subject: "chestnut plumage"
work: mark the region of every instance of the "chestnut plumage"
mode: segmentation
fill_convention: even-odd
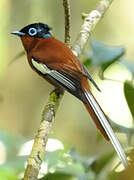
[[[66,45],[60,41],[54,38],[50,32],[51,28],[47,24],[39,23],[34,23],[36,24],[31,24],[23,28],[19,31],[15,31],[11,34],[14,34],[20,36],[23,45],[26,51],[28,61],[33,70],[35,71],[45,79],[49,82],[56,87],[60,86],[79,99],[83,102],[86,108],[91,116],[97,127],[103,135],[108,141],[110,140],[114,147],[124,166],[126,167],[128,163],[124,152],[107,119],[103,111],[92,94],[88,83],[88,79],[100,92],[100,90],[95,82],[92,78],[87,69],[82,64],[78,59]]]

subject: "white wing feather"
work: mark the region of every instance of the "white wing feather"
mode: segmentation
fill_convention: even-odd
[[[64,85],[73,91],[77,90],[76,89],[74,82],[72,81],[68,78],[59,72],[58,71],[49,69],[45,64],[39,63],[33,59],[32,58],[32,63],[34,67],[35,68],[43,74],[46,75],[44,74],[48,74],[56,80],[60,82],[60,83]]]

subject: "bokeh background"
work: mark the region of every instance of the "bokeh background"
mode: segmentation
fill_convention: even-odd
[[[17,54],[24,50],[19,38],[11,35],[10,32],[21,29],[23,27],[28,24],[36,22],[43,22],[48,24],[53,27],[52,34],[59,40],[64,41],[64,12],[62,4],[62,0],[1,0],[0,5],[0,88],[0,129],[6,132],[10,135],[18,136],[22,136],[29,139],[33,138],[39,126],[41,114],[41,112],[48,99],[49,95],[53,88],[53,87],[32,71],[27,62],[26,56],[23,56],[10,65],[9,64]],[[66,92],[57,114],[55,120],[50,137],[55,137],[64,142],[65,145],[69,147],[74,147],[79,152],[83,154],[97,154],[105,152],[112,148],[112,145],[103,140],[99,144],[97,141],[98,133],[89,115],[80,101]],[[113,46],[123,46],[126,50],[125,58],[134,61],[134,15],[133,10],[134,4],[134,0],[119,0],[113,2],[108,11],[92,33],[92,38]],[[131,73],[124,67],[116,63],[106,70],[105,76],[109,78],[121,81],[121,82],[108,81],[103,81],[98,78],[98,68],[91,69],[91,73],[101,89],[103,93],[99,93],[93,88],[93,92],[106,113],[112,120],[127,127],[132,127],[132,118],[124,96],[122,82],[132,78]],[[82,22],[81,15],[83,12],[88,13],[96,7],[97,0],[81,0],[77,1],[71,1],[71,27],[72,45],[74,43]],[[127,146],[126,136],[118,134],[118,136],[124,147]],[[86,52],[80,59],[83,61],[86,56]],[[90,50],[90,45],[88,44],[86,49]]]

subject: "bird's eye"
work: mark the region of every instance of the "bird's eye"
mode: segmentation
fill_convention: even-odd
[[[33,36],[37,34],[37,29],[35,28],[30,28],[28,32],[30,36]]]

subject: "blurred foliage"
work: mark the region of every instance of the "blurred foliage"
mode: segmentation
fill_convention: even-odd
[[[5,180],[18,180],[18,176],[17,178],[16,174],[14,170],[9,168],[9,167],[5,168],[0,168],[0,179]]]
[[[126,100],[132,115],[134,121],[134,88],[131,82],[126,81],[124,84],[124,92]]]
[[[10,61],[9,65],[10,65],[20,58],[25,55],[25,51],[22,51],[16,55],[12,60],[13,61]]]
[[[69,150],[68,148],[64,148],[63,150],[59,150],[51,152],[46,152],[45,158],[43,163],[46,165],[47,169],[46,173],[44,174],[42,168],[42,173],[39,175],[43,177],[38,179],[43,180],[54,180],[58,179],[67,180],[96,180],[100,178],[103,170],[104,170],[104,179],[108,179],[107,178],[111,172],[109,173],[106,169],[109,165],[115,154],[112,151],[101,155],[93,156],[85,156],[81,155],[78,153],[73,149]],[[5,180],[17,180],[19,176],[20,177],[21,177],[24,171],[24,165],[26,161],[27,157],[28,156],[22,156],[18,155],[18,153],[21,149],[19,149],[21,146],[18,148],[18,152],[16,154],[16,158],[15,159],[13,155],[11,160],[7,159],[5,163],[1,165],[0,166],[0,179]],[[15,138],[13,137],[9,137],[7,134],[6,143],[6,150],[10,149],[11,150],[10,142],[10,138]],[[1,143],[5,144],[5,135],[1,134]],[[18,138],[20,142],[25,142],[23,138],[19,137]],[[12,141],[12,146],[16,146],[15,141]]]
[[[7,31],[8,31],[6,26],[7,26],[8,21],[9,23],[9,16],[10,12],[9,7],[9,2],[4,0],[1,0],[0,11],[0,24],[1,22],[0,35],[1,35],[0,38],[1,39],[0,42],[0,52],[1,50],[0,57],[0,79],[2,74],[3,74],[3,72],[6,68],[8,57],[9,57],[7,52],[8,50],[8,40]],[[4,61],[1,60],[4,59]],[[3,19],[4,16],[4,21]]]
[[[100,74],[100,78],[103,79],[104,79],[103,74],[106,69],[115,62],[119,60],[121,56],[122,57],[123,56],[125,52],[125,48],[121,47],[112,47],[102,43],[102,42],[95,40],[92,39],[90,42],[91,50],[92,51],[88,53],[89,58],[87,58],[84,62],[85,65],[89,67],[90,66],[99,66],[101,69]]]
[[[100,42],[99,41],[91,40],[90,43],[92,49],[92,53],[91,53],[90,57],[92,60],[93,65],[99,66],[98,65],[101,67],[102,74],[101,72],[102,77],[101,75],[102,80],[103,78],[103,73],[110,65],[116,61],[124,54],[125,50],[123,47],[111,47]]]
[[[122,66],[123,64],[125,68],[126,67],[132,74],[133,77],[134,75],[134,63],[131,63],[133,62],[126,60],[128,59],[121,58],[119,61]]]

